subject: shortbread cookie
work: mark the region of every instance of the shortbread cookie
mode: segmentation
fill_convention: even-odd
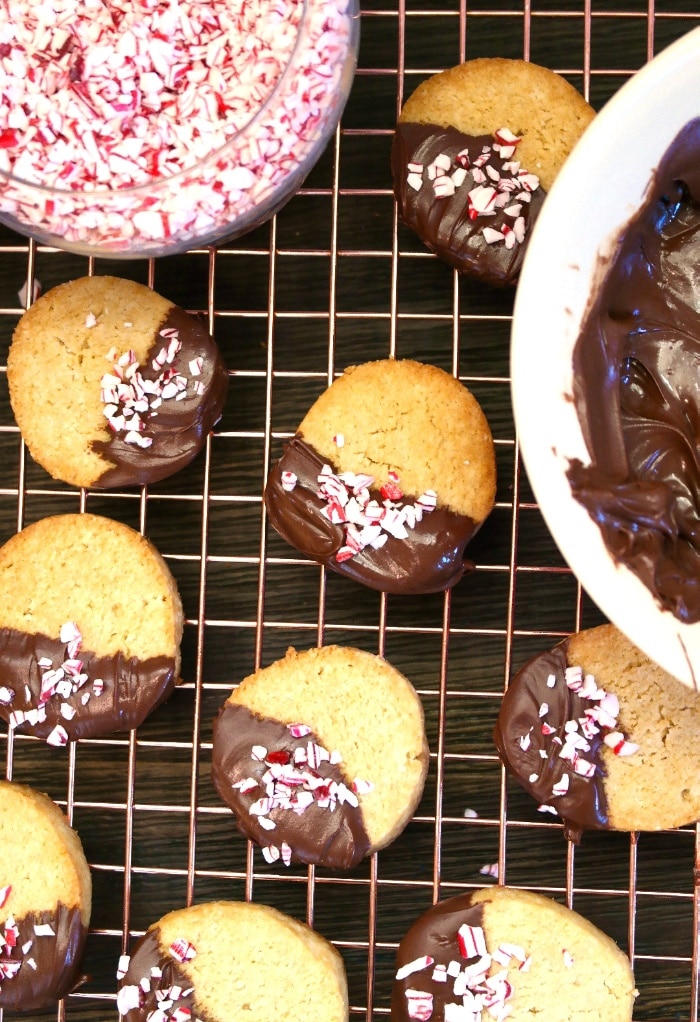
[[[284,658],[246,678],[232,693],[214,722],[212,776],[217,791],[234,812],[242,834],[261,844],[267,862],[302,861],[344,870],[357,864],[364,856],[389,844],[403,830],[421,797],[429,760],[420,700],[410,683],[383,659],[357,649],[331,646],[299,652],[290,649]]]
[[[14,728],[40,737],[54,745],[136,727],[169,695],[178,680],[183,614],[176,584],[164,560],[144,537],[126,526],[100,516],[85,514],[50,517],[29,526],[0,548],[0,715]]]
[[[520,271],[528,237],[545,197],[570,151],[595,113],[574,88],[556,73],[527,61],[485,58],[469,61],[429,78],[419,86],[401,110],[392,148],[392,170],[399,215],[437,255],[458,270],[497,285],[515,284]]]
[[[153,925],[135,946],[130,957],[121,958],[117,975],[121,981],[116,1004],[126,1022],[145,1022],[158,1018],[167,1003],[167,1019],[195,1022],[271,1022],[348,1022],[347,983],[342,959],[333,946],[307,926],[270,907],[252,903],[211,902],[172,912]]]
[[[416,921],[399,945],[391,1011],[392,1022],[406,1022],[410,1019],[456,1022],[468,1019],[506,1019],[510,1022],[602,1022],[630,1022],[635,994],[634,980],[629,961],[612,940],[583,917],[545,897],[519,889],[494,887],[453,897],[432,907]]]
[[[494,448],[488,424],[476,400],[460,382],[438,368],[413,361],[382,360],[348,368],[312,406],[269,477],[264,497],[270,520],[282,537],[304,554],[372,588],[392,593],[427,593],[454,585],[464,573],[464,547],[489,513],[494,503],[496,478]]]
[[[166,477],[188,464],[202,447],[210,430],[220,418],[229,381],[220,353],[202,323],[143,285],[108,276],[82,278],[53,288],[39,299],[18,321],[8,358],[8,379],[12,408],[30,453],[53,477],[76,486],[105,488],[151,483]]]
[[[700,818],[700,775],[693,752],[700,730],[700,693],[690,691],[661,669],[610,624],[576,634],[527,663],[512,681],[504,698],[493,737],[505,766],[541,805],[541,810],[560,813],[575,838],[577,829],[657,830],[684,825]]]
[[[57,806],[45,795],[24,786],[2,781],[0,785],[0,839],[3,849],[3,863],[0,875],[0,935],[2,942],[0,965],[0,1008],[26,1010],[39,1008],[67,995],[76,983],[91,914],[91,876],[80,841]]]

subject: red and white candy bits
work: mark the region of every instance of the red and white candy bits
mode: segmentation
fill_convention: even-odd
[[[259,781],[251,775],[233,783],[232,787],[244,793],[265,791],[249,806],[248,813],[257,817],[260,825],[266,831],[275,830],[277,825],[270,815],[273,811],[288,810],[300,816],[310,805],[333,812],[337,805],[347,803],[356,808],[360,805],[358,795],[368,795],[374,788],[373,782],[359,778],[354,779],[350,787],[320,773],[319,768],[324,761],[336,766],[342,762],[342,755],[336,751],[330,751],[311,739],[304,745],[300,745],[292,752],[285,749],[269,749],[255,744],[251,750],[251,761],[264,764],[266,768]],[[293,850],[283,840],[279,847],[271,844],[262,848],[263,857],[270,864],[281,859],[284,865],[290,865]],[[293,737],[302,738],[311,734],[311,728],[302,722],[286,725]]]
[[[505,126],[494,133],[492,144],[483,146],[480,154],[472,160],[466,148],[452,158],[446,153],[441,153],[428,165],[412,162],[407,165],[407,183],[415,192],[424,187],[432,189],[437,199],[450,198],[462,190],[461,201],[465,202],[469,218],[473,220],[502,213],[504,219],[496,229],[487,223],[480,230],[486,243],[490,245],[502,242],[508,250],[524,242],[527,226],[522,207],[530,203],[532,193],[539,188],[539,178],[522,167],[520,162],[512,158],[521,139]]]
[[[329,465],[324,465],[318,477],[319,489],[317,495],[326,501],[320,512],[332,523],[343,526],[345,542],[336,553],[336,561],[342,562],[353,557],[367,547],[377,549],[384,545],[390,536],[400,540],[409,538],[408,531],[421,521],[424,514],[432,512],[437,505],[437,494],[431,490],[425,491],[412,503],[403,501],[404,496],[398,475],[389,471],[389,478],[380,488],[381,504],[371,496],[370,489],[376,481],[373,476],[348,472],[334,473]],[[286,486],[283,479],[283,489],[291,490],[294,486]]]
[[[12,0],[0,6],[0,210],[33,232],[55,237],[64,246],[92,245],[107,251],[166,252],[248,228],[272,213],[280,198],[296,187],[336,123],[350,85],[354,32],[351,0],[129,0]]]
[[[456,942],[459,958],[454,958],[446,965],[440,964],[431,970],[431,980],[436,983],[451,985],[455,1000],[444,1003],[443,1022],[485,1022],[505,1020],[511,1014],[511,1006],[507,1004],[514,990],[508,979],[508,970],[529,971],[530,958],[524,949],[518,945],[507,943],[501,944],[492,952],[488,951],[483,927],[464,924],[460,926],[456,935]],[[430,991],[408,987],[404,992],[408,1017],[422,1022],[441,1021],[433,1012],[434,995]],[[397,969],[395,979],[401,980],[429,969],[434,965],[434,958],[427,954]]]

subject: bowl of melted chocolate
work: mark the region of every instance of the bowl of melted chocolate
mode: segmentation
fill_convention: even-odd
[[[689,686],[700,687],[700,27],[667,48],[623,87],[592,122],[554,184],[531,238],[516,298],[511,349],[514,410],[525,464],[541,510],[566,560],[601,610],[646,653]]]

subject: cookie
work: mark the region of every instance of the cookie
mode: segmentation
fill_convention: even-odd
[[[545,897],[520,889],[494,887],[464,894],[434,905],[416,921],[399,945],[391,1011],[392,1022],[411,1019],[456,1022],[479,1019],[506,1019],[510,1022],[564,1022],[589,1022],[594,1018],[610,1022],[630,1022],[636,989],[629,961],[612,940],[583,917]]]
[[[421,702],[411,684],[385,660],[358,649],[329,646],[300,652],[290,649],[282,659],[244,679],[227,700],[214,723],[212,777],[218,793],[235,814],[240,831],[261,845],[267,862],[301,861],[345,870],[357,864],[364,856],[389,844],[403,830],[420,799],[429,762]]]
[[[1,781],[0,786],[0,839],[3,849],[3,862],[0,877],[0,936],[2,940],[2,954],[0,962],[0,1008],[24,1010],[39,1008],[67,995],[76,984],[91,914],[91,876],[79,838],[55,803],[47,796],[22,785]]]
[[[144,537],[124,525],[94,514],[56,516],[38,521],[10,539],[0,550],[0,716],[14,729],[35,735],[58,747],[79,738],[94,737],[139,726],[150,711],[168,697],[178,680],[183,619],[182,607],[174,580],[164,560]]]
[[[211,902],[171,912],[153,925],[134,947],[130,957],[121,958],[117,975],[121,981],[116,1004],[126,1022],[145,1022],[156,1017],[162,1022],[187,1019],[193,1022],[266,1022],[274,1018],[288,1022],[348,1022],[347,983],[342,959],[333,946],[307,926],[270,907],[252,903]]]
[[[8,380],[11,403],[19,428],[33,458],[53,477],[75,486],[106,488],[152,483],[180,470],[196,456],[222,412],[229,378],[217,347],[202,323],[143,285],[110,276],[85,277],[53,288],[32,305],[16,326],[8,358]]]
[[[264,498],[270,522],[286,541],[306,555],[380,592],[417,594],[439,591],[457,583],[464,571],[464,548],[494,506],[496,479],[494,447],[488,423],[474,396],[456,379],[436,367],[412,361],[387,359],[348,368],[315,402],[269,475]]]
[[[527,663],[514,678],[505,694],[493,737],[502,760],[518,781],[541,805],[541,810],[560,814],[574,839],[580,829],[657,830],[684,825],[700,818],[700,776],[693,751],[700,731],[700,693],[690,691],[661,669],[610,624],[576,634]]]
[[[456,269],[494,285],[514,285],[521,269],[528,235],[558,171],[595,112],[572,86],[553,71],[528,62],[498,58],[477,58],[425,80],[402,107],[392,146],[392,172],[399,217],[442,259]]]

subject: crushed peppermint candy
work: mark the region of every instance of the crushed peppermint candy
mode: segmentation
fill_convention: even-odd
[[[619,700],[615,695],[598,686],[592,674],[584,674],[582,666],[575,665],[566,667],[563,680],[568,689],[590,705],[585,708],[582,716],[565,721],[561,731],[543,719],[541,726],[541,734],[560,747],[555,757],[569,764],[573,774],[585,778],[592,778],[600,768],[584,754],[591,752],[591,742],[597,737],[618,756],[623,757],[633,755],[639,751],[639,745],[628,740],[618,728]],[[566,773],[552,785],[551,798],[559,798],[568,793],[570,786],[570,774]],[[527,734],[519,736],[516,740],[523,751],[528,751],[532,727]],[[559,681],[554,674],[549,674],[546,681],[548,689],[554,688]],[[545,718],[549,712],[549,705],[544,701],[539,708],[539,718]],[[556,809],[547,804],[539,807],[538,811],[556,813]],[[539,776],[536,771],[528,776],[529,783],[537,783]],[[541,760],[549,760],[549,754],[546,749],[539,749]]]
[[[434,957],[425,955],[404,965],[397,970],[395,978],[401,980],[434,964]]]
[[[56,696],[61,700],[58,706],[59,715],[68,722],[76,715],[76,708],[66,700],[80,692],[89,680],[82,661],[78,655],[82,646],[82,634],[75,622],[66,622],[61,627],[58,640],[65,645],[64,659],[57,667],[49,657],[41,657],[37,659],[40,677],[40,689],[37,706],[22,710],[16,709],[11,712],[8,719],[10,728],[14,729],[25,723],[34,726],[47,720],[46,704]],[[70,740],[66,729],[58,722],[46,738],[47,744],[59,747],[66,746]],[[0,687],[0,703],[10,706],[16,697],[15,690]],[[95,679],[93,686],[93,695],[100,695],[104,687],[103,679]],[[25,686],[26,703],[31,703],[32,695],[30,688]],[[85,695],[90,693],[82,693],[81,702],[86,703]]]
[[[135,984],[128,984],[123,986],[118,990],[117,997],[117,1009],[121,1015],[126,1015],[130,1010],[139,1008],[141,1001],[141,992],[139,986]]]
[[[0,982],[14,978],[25,963],[32,971],[37,969],[35,958],[27,957],[34,944],[34,940],[30,938],[19,945],[20,931],[14,917],[10,914],[5,921],[0,936]],[[49,923],[37,923],[33,923],[33,931],[37,937],[55,936],[55,931]],[[0,889],[0,896],[3,897],[2,906],[6,903],[12,889],[10,885]],[[21,954],[23,958],[12,958],[16,948]]]
[[[251,747],[251,760],[264,764],[266,769],[259,780],[252,776],[244,777],[232,784],[232,788],[242,794],[254,792],[260,795],[248,807],[249,814],[257,818],[259,826],[268,832],[276,829],[276,823],[271,817],[272,812],[289,811],[301,815],[311,804],[331,812],[338,806],[346,803],[354,808],[359,806],[359,796],[369,794],[375,787],[370,780],[355,778],[350,786],[323,775],[319,769],[324,762],[336,766],[343,761],[338,751],[330,752],[318,743],[310,740],[291,751],[283,748],[270,750],[258,745]],[[263,858],[270,864],[281,860],[285,866],[290,864],[292,855],[290,846],[283,841],[279,847],[273,844],[262,847]],[[286,725],[293,738],[304,738],[311,734],[311,727],[299,722]]]
[[[122,1016],[133,1009],[140,1009],[144,1018],[151,1022],[202,1022],[191,1006],[191,999],[195,989],[191,986],[186,988],[178,984],[166,985],[169,981],[167,977],[162,985],[163,971],[159,966],[152,966],[148,975],[143,976],[138,983],[124,984],[117,993],[117,1007]]]
[[[479,874],[486,876],[496,879],[498,878],[498,862],[494,863],[488,863],[483,865],[479,870]]]
[[[428,1022],[431,1018],[433,1010],[433,995],[426,991],[411,989],[407,989],[405,993],[407,1001],[408,1017],[419,1022]]]
[[[111,370],[102,376],[100,383],[103,413],[112,432],[120,435],[124,442],[146,449],[152,445],[154,439],[143,432],[147,429],[147,420],[158,415],[157,409],[167,400],[184,400],[188,395],[189,378],[178,368],[178,355],[182,347],[178,330],[167,326],[158,333],[165,343],[151,361],[151,368],[157,375],[153,378],[145,378],[140,370],[140,366],[133,349],[120,354],[113,347],[105,356],[111,365]],[[201,375],[202,358],[190,361],[189,368],[191,376]],[[202,381],[193,381],[193,391],[197,394],[196,384]],[[193,364],[199,368],[193,373]]]
[[[440,999],[444,1006],[443,1022],[490,1022],[494,1019],[500,1022],[508,1017],[512,1009],[508,1004],[514,989],[508,979],[508,970],[528,971],[532,960],[523,947],[504,942],[491,953],[487,948],[483,927],[462,924],[455,935],[461,961],[454,957],[448,964],[436,964],[430,955],[424,955],[400,967],[394,977],[399,981],[426,970],[431,970],[430,979],[435,983],[447,985],[451,982],[454,1001],[445,1001],[441,990]],[[408,987],[404,991],[408,1017],[426,1022],[433,1018],[434,996],[430,991]]]
[[[410,530],[437,506],[437,493],[428,489],[412,503],[404,502],[397,472],[389,472],[386,482],[380,487],[381,503],[371,496],[370,489],[376,481],[372,475],[349,472],[335,473],[326,463],[317,478],[319,486],[317,496],[325,502],[320,511],[332,524],[343,526],[344,542],[335,555],[337,561],[342,562],[355,556],[367,547],[377,549],[383,546],[390,536],[402,540],[408,538]]]
[[[428,188],[439,201],[459,194],[466,207],[470,220],[502,214],[498,228],[488,224],[481,228],[481,234],[488,245],[502,244],[509,250],[524,242],[527,228],[522,208],[531,201],[531,195],[540,187],[539,178],[522,167],[519,161],[511,159],[522,139],[505,127],[494,132],[492,144],[482,146],[482,152],[472,160],[467,148],[451,156],[447,153],[440,153],[427,165],[413,161],[407,164],[407,184],[415,193]]]
[[[180,937],[175,940],[169,947],[169,952],[173,958],[181,964],[193,960],[196,956],[196,950],[195,946],[184,938]]]
[[[0,199],[5,212],[68,243],[93,244],[115,251],[151,246],[157,252],[231,232],[237,219],[264,212],[317,152],[319,141],[335,127],[349,81],[344,69],[351,56],[353,10],[340,0],[180,0],[176,4],[139,0],[53,0],[49,3],[17,0],[0,6]],[[44,186],[46,191],[32,195],[31,184]]]
[[[122,979],[126,974],[128,970],[130,961],[130,956],[126,954],[122,954],[119,959],[117,968],[116,977],[118,979]]]

